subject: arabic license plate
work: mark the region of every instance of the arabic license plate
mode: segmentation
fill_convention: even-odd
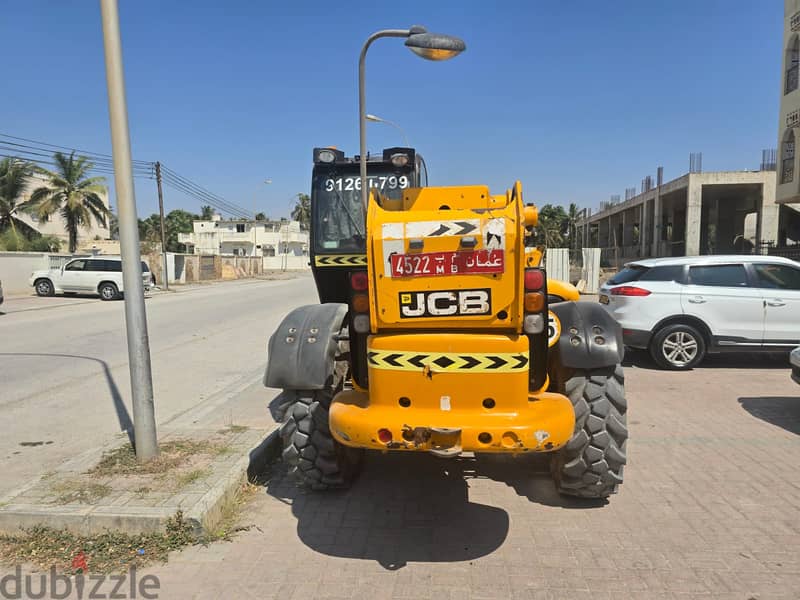
[[[473,251],[424,253],[407,255],[403,254],[394,254],[390,255],[391,271],[391,277],[451,275],[499,273],[504,271],[504,249],[481,249]]]
[[[599,296],[599,301],[600,303],[605,305],[609,304],[609,298],[607,295],[603,294],[602,294],[600,295]]]

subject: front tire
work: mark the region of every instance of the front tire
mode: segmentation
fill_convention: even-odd
[[[559,493],[584,498],[604,498],[616,492],[623,479],[623,469],[627,461],[626,450],[628,434],[626,422],[627,404],[624,391],[624,375],[622,365],[608,368],[572,371],[564,380],[564,391],[571,401],[575,414],[575,429],[571,440],[558,452],[552,464],[553,476]]]
[[[117,286],[113,283],[107,282],[101,284],[98,288],[98,292],[102,300],[107,301],[116,300],[119,296],[119,292]]]
[[[702,361],[706,353],[706,344],[703,335],[694,327],[684,324],[673,324],[660,329],[653,338],[650,345],[650,353],[655,362],[663,369],[674,370],[688,370],[694,367]]]
[[[40,279],[35,282],[35,290],[38,296],[42,297],[53,296],[54,294],[54,287],[52,283],[49,279]]]

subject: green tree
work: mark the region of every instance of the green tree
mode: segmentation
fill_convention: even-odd
[[[295,206],[292,211],[291,216],[292,219],[298,221],[303,229],[309,229],[311,214],[310,197],[308,194],[298,193],[296,197],[297,198]]]
[[[20,219],[17,215],[24,211],[26,203],[22,199],[23,194],[30,182],[33,169],[31,164],[17,158],[8,157],[0,161],[0,233],[11,229],[16,237],[18,232],[30,239],[39,236],[38,232],[29,225]]]
[[[567,219],[568,233],[569,247],[572,249],[577,249],[577,223],[579,219],[580,210],[575,203],[570,203],[567,212]]]
[[[166,240],[167,251],[174,252],[181,252],[185,250],[185,246],[178,242],[178,233],[190,233],[193,229],[193,221],[198,220],[198,216],[185,210],[177,209],[168,213],[165,218]]]
[[[568,215],[562,206],[555,206],[548,204],[544,204],[539,210],[539,217],[534,238],[536,244],[548,247],[563,247],[568,231]]]
[[[178,242],[178,233],[190,233],[193,229],[193,221],[202,219],[202,217],[181,209],[175,209],[167,214],[164,220],[165,228],[166,248],[167,252],[181,252],[185,251],[185,246]],[[140,241],[152,245],[161,245],[161,231],[160,216],[155,213],[144,219],[140,219],[138,224]]]
[[[207,205],[203,205],[201,208],[200,220],[211,220],[215,212],[211,206]]]
[[[265,221],[268,219],[267,218],[266,214],[262,212],[258,212],[255,216],[255,220],[258,221]]]
[[[58,151],[54,155],[55,170],[51,171],[37,166],[37,171],[45,177],[45,184],[37,188],[32,192],[29,202],[30,210],[37,213],[40,219],[49,217],[57,211],[64,221],[69,240],[69,252],[74,253],[77,248],[79,227],[89,229],[94,219],[104,227],[110,212],[104,203],[101,196],[106,193],[105,177],[86,177],[94,165],[84,156],[75,156],[74,151],[68,156]]]

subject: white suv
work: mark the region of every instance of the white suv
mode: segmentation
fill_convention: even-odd
[[[123,292],[122,263],[120,257],[96,257],[77,258],[68,262],[60,269],[55,269],[36,271],[32,273],[29,282],[39,296],[51,296],[57,293],[73,294],[78,293],[99,294],[102,300],[113,300],[121,297]],[[152,280],[152,275],[146,263],[141,261],[142,279],[145,291],[149,291]]]
[[[647,349],[661,367],[669,369],[688,369],[698,364],[707,353],[736,350],[755,351],[772,351],[789,350],[800,343],[800,263],[781,257],[759,256],[703,256],[647,259],[629,263],[601,287],[599,299],[622,326],[625,345],[632,348]]]

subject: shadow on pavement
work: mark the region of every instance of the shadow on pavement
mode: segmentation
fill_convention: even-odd
[[[739,403],[750,414],[764,421],[782,428],[797,435],[800,435],[800,394],[796,397],[745,397],[739,398]]]
[[[487,478],[508,484],[519,494],[535,502],[558,506],[583,507],[599,505],[563,499],[557,494],[549,476],[542,474],[541,457],[466,457],[444,460],[425,454],[367,452],[362,473],[348,491],[311,492],[297,488],[281,463],[276,463],[266,489],[268,494],[292,506],[293,515],[298,519],[297,532],[302,542],[315,551],[331,556],[374,560],[389,570],[401,569],[409,562],[450,562],[471,560],[490,554],[503,544],[509,531],[509,517],[504,509],[469,501],[469,480],[477,478]]]
[[[6,356],[11,357],[34,357],[59,358],[76,359],[93,361],[101,365],[109,390],[121,431],[127,434],[131,444],[134,445],[134,430],[133,423],[108,365],[105,361],[93,357],[63,354],[33,353],[4,353],[0,352],[0,357]]]
[[[745,352],[712,354],[707,356],[694,370],[713,369],[784,369],[789,370],[789,351],[783,352]],[[623,367],[634,367],[651,370],[664,370],[657,366],[648,352],[644,350],[634,350],[626,348]],[[680,374],[680,371],[671,371],[676,374]]]

